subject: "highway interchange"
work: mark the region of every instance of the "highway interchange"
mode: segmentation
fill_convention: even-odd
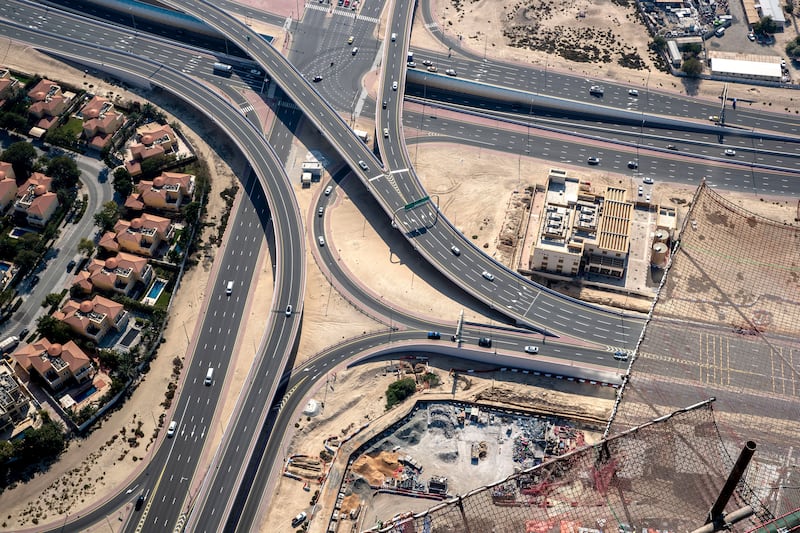
[[[534,325],[549,324],[548,331],[563,332],[579,330],[573,334],[595,341],[599,348],[595,350],[574,350],[564,354],[565,358],[576,360],[608,360],[604,355],[606,346],[631,348],[641,332],[641,321],[614,314],[610,322],[591,308],[576,302],[564,301],[545,292],[541,292],[514,274],[503,271],[499,266],[484,258],[479,250],[471,250],[469,243],[462,243],[462,249],[469,249],[474,256],[465,254],[455,260],[449,253],[450,247],[457,237],[452,227],[427,204],[409,212],[401,211],[395,222],[410,238],[410,245],[422,252],[427,250],[426,257],[441,270],[444,275],[468,284],[478,286],[479,290],[469,292],[487,302],[489,307],[505,311],[510,315],[524,317]],[[211,297],[215,315],[199,332],[196,345],[202,349],[197,352],[188,371],[181,399],[175,410],[176,416],[181,422],[179,436],[160,448],[153,458],[150,470],[142,475],[158,479],[157,485],[151,484],[153,495],[158,488],[159,498],[150,498],[147,513],[154,529],[168,527],[177,520],[178,514],[194,503],[186,496],[186,486],[194,473],[194,467],[209,421],[200,413],[208,411],[220,394],[217,387],[203,388],[200,383],[207,367],[213,365],[218,368],[217,379],[221,383],[238,326],[238,320],[257,258],[252,253],[246,258],[244,250],[253,247],[237,246],[229,242],[225,253],[231,253],[230,262],[220,264],[215,293]],[[292,69],[264,51],[249,51],[275,80],[275,73],[283,71],[289,81],[277,80],[288,88],[289,97],[322,105],[318,120],[312,109],[303,109],[314,118],[333,145],[339,144],[345,158],[354,170],[358,171],[358,161],[365,161],[372,172],[361,176],[368,187],[373,187],[386,211],[393,213],[407,203],[423,197],[424,192],[417,179],[390,179],[388,177],[411,173],[412,166],[403,142],[399,117],[416,127],[431,121],[430,117],[401,109],[402,79],[405,68],[405,51],[403,47],[410,30],[410,13],[392,13],[386,33],[395,32],[400,36],[395,44],[384,41],[384,72],[390,73],[383,79],[381,97],[388,102],[386,112],[377,115],[378,132],[384,127],[390,128],[390,142],[386,143],[380,137],[381,152],[387,160],[382,163],[395,174],[379,173],[380,164],[364,146],[352,135],[344,121],[338,118],[329,106],[322,104],[313,92],[308,92],[311,85]],[[27,29],[3,24],[3,35],[34,43],[43,48],[59,49],[61,53],[88,60],[92,64],[105,63],[105,67],[114,67],[111,51],[92,51],[92,47],[74,44],[65,45],[69,29],[77,26],[75,19],[58,26],[58,37],[51,37],[52,43],[40,33],[32,31],[45,25],[44,22]],[[246,242],[260,242],[266,234],[271,234],[268,222],[271,218],[263,208],[263,201],[252,181],[243,184],[251,189],[251,198],[235,217],[234,228],[249,227],[241,235],[233,228],[232,235],[236,234]],[[232,459],[242,457],[241,446],[249,447],[248,452],[252,452],[257,434],[249,428],[264,427],[264,413],[255,413],[255,417],[244,416],[229,427],[217,466],[236,464]],[[172,65],[178,70],[188,69],[208,74],[211,59],[184,51],[179,47],[169,48],[171,53],[165,53],[162,46],[158,45],[150,52],[164,65]],[[295,302],[295,310],[302,310],[301,280],[289,280],[286,285],[295,289],[288,298],[277,291],[275,309],[281,319],[269,321],[273,327],[278,323],[278,331],[272,335],[283,342],[294,337],[291,329],[297,327],[300,316],[285,321],[280,311],[286,302]],[[430,324],[397,314],[396,322],[402,322],[409,330],[402,332],[389,332],[362,341],[350,350],[355,353],[367,346],[379,346],[390,340],[393,334],[395,342],[402,338],[421,339]],[[232,496],[218,505],[206,501],[198,506],[203,514],[198,513],[194,528],[216,531],[225,519],[222,507],[229,509],[233,504]],[[537,155],[536,150],[542,149],[542,157],[554,158],[550,150],[567,153],[565,161],[581,162],[586,148],[579,142],[548,145],[546,140],[541,146],[530,146],[531,155]],[[461,140],[471,135],[477,137],[471,142],[480,142],[477,132],[466,122],[436,120],[440,132]],[[154,74],[152,65],[143,62],[140,71],[151,76],[153,82],[175,90],[179,75],[159,68]],[[224,487],[240,486],[238,482],[246,473],[241,470],[222,475],[209,476],[210,490],[205,490],[201,498],[214,493],[213,486]],[[507,128],[494,128],[496,147],[521,145],[522,131],[509,132]],[[114,37],[110,28],[96,30],[110,38],[115,48],[128,51],[137,37],[136,32],[122,30],[130,41]],[[608,147],[610,156],[603,154],[603,165],[615,168],[630,158],[630,149],[615,151]],[[253,496],[247,501],[239,529],[245,531],[258,505],[260,492],[253,489]],[[640,154],[640,169],[650,168],[645,157],[653,157],[653,165],[662,157],[674,166],[682,155],[664,154],[655,151],[649,156]],[[91,30],[98,26],[92,23],[81,23],[76,33],[81,41],[104,42],[100,35],[91,35]],[[259,390],[257,395],[252,389],[242,399],[243,405],[271,405],[271,399]],[[351,290],[359,301],[365,302],[377,312],[386,311],[381,302],[370,302],[368,297],[359,291],[357,284],[352,284]],[[278,183],[287,179],[272,161],[254,165],[254,168],[271,168],[275,178],[266,182]],[[271,360],[269,367],[263,373],[277,382],[281,370],[280,361]],[[248,69],[244,66],[236,70],[242,75],[244,83],[248,83],[255,88],[261,85],[261,80],[248,74]],[[285,346],[266,341],[259,351],[263,354],[279,354]],[[229,301],[223,294],[223,281],[230,278],[236,281],[236,291]],[[281,241],[294,233],[276,226],[275,233],[280,236],[278,250],[288,250],[289,246]],[[487,282],[479,274],[483,268],[492,268],[497,277],[494,283]],[[518,339],[498,333],[497,342],[519,347]],[[225,17],[217,17],[227,23],[226,32],[244,31],[233,21],[225,21]],[[752,188],[752,169],[742,169],[743,188],[747,186],[748,177]],[[276,273],[276,288],[283,288],[285,279],[280,268]],[[183,95],[193,101],[207,101],[213,106],[207,95]],[[649,135],[670,136],[663,131],[639,131],[640,136]],[[482,333],[465,331],[464,339],[473,343],[475,338]],[[698,166],[698,176],[707,176],[705,169],[715,170],[718,166],[709,164],[706,168]],[[262,488],[268,476],[263,473],[254,477]],[[314,62],[307,66],[306,76],[321,67]],[[299,382],[299,387],[307,389],[313,384],[311,378]],[[253,41],[238,37],[240,47],[246,48]],[[232,435],[239,437],[253,433],[253,439],[230,440]],[[262,455],[274,458],[278,455],[269,447]],[[113,500],[118,505],[127,498],[122,493]],[[469,67],[458,64],[459,74],[469,72]],[[399,92],[391,88],[392,80],[401,83]],[[793,179],[789,181],[786,189],[795,194]],[[160,466],[167,463],[171,467],[155,475]],[[81,524],[89,524],[92,519],[88,516],[81,519]],[[273,197],[270,201],[270,209],[277,214]],[[551,73],[546,84],[547,88],[556,76]],[[303,251],[301,242],[294,242],[292,246]],[[614,103],[611,91],[607,90],[608,102]],[[309,367],[310,377],[318,377],[313,368]],[[314,14],[315,10],[308,10],[304,21]],[[358,87],[352,87],[354,96],[359,97]],[[575,317],[574,313],[585,313],[585,318]],[[555,350],[564,350],[562,346],[553,349],[552,355],[558,355]],[[188,87],[197,84],[181,79]],[[145,54],[144,47],[138,47],[138,54]],[[214,109],[203,109],[214,117]],[[271,448],[279,438],[268,441]],[[376,43],[373,52],[380,50],[380,43]],[[346,352],[341,351],[335,356],[341,358]],[[55,18],[56,14],[52,11],[46,16]],[[327,76],[319,86],[325,88]],[[359,53],[368,52],[369,48],[361,48]],[[487,134],[483,131],[480,138],[485,140]],[[228,522],[228,527],[235,528],[236,524]],[[391,76],[392,72],[400,72],[400,76]],[[207,358],[210,351],[215,354],[211,359]],[[276,427],[284,428],[279,419]],[[286,215],[286,221],[297,215]],[[298,393],[294,398],[302,398],[303,394]],[[761,190],[765,192],[769,189],[762,185]],[[0,10],[0,16],[9,16]],[[227,459],[223,456],[227,453],[232,457]],[[261,370],[254,370],[254,377]],[[619,328],[619,322],[627,325]],[[287,416],[283,410],[279,416]],[[520,152],[518,148],[508,151]],[[637,132],[628,132],[635,137]],[[687,173],[690,180],[695,178]],[[281,257],[280,251],[274,255]],[[586,126],[572,125],[577,128]]]

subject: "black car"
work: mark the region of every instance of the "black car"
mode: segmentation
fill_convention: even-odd
[[[34,275],[31,280],[30,283],[30,287],[32,288],[36,286],[40,281],[40,277],[38,275]]]
[[[67,272],[71,272],[74,267],[76,266],[76,262],[75,260],[71,260],[67,265],[66,270]]]
[[[29,331],[29,329],[28,328],[24,328],[20,331],[18,336],[20,340],[24,340],[24,338],[28,335]]]
[[[145,499],[144,494],[140,494],[136,501],[135,506],[135,510],[138,511],[142,508]]]
[[[638,169],[638,163],[635,161],[628,161],[627,165],[629,169]]]
[[[492,342],[491,338],[487,337],[481,337],[480,339],[479,337],[478,345],[482,347],[490,348],[492,344]]]
[[[382,103],[382,109],[386,109],[387,107],[387,103],[388,102],[384,101]]]
[[[323,77],[319,75],[315,75],[313,79],[314,82],[318,82],[322,81]]]

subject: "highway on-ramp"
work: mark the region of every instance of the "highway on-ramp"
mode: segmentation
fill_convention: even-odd
[[[270,318],[251,376],[265,381],[254,389],[248,386],[244,392],[259,396],[249,400],[254,405],[269,405],[285,363],[293,347],[301,319],[305,274],[305,246],[297,206],[282,167],[258,130],[235,109],[217,94],[178,72],[141,57],[68,39],[3,20],[0,33],[8,38],[30,43],[43,50],[106,70],[133,74],[173,92],[213,119],[237,144],[251,163],[269,199],[276,234],[280,236],[276,256],[276,286],[272,306],[277,312]],[[212,293],[202,330],[196,340],[197,352],[191,367],[184,369],[183,391],[174,410],[174,416],[179,425],[178,435],[156,453],[149,474],[157,480],[148,496],[147,516],[157,519],[157,530],[171,529],[178,516],[165,510],[180,508],[188,494],[186,484],[194,475],[220,391],[218,386],[207,387],[202,383],[208,367],[219,368],[214,380],[221,384],[240,323],[252,272],[246,272],[247,261],[255,262],[264,234],[264,228],[253,227],[250,242],[242,238],[240,249],[228,242],[227,249],[231,254],[221,266],[220,281],[234,281],[234,292],[229,299],[221,282],[217,283]],[[251,446],[248,433],[239,433],[233,446],[246,450]],[[247,412],[244,417],[255,416],[243,422],[251,427],[260,426],[262,418],[258,413]],[[295,312],[285,317],[284,310],[291,303]],[[79,519],[81,524],[90,523],[91,515]]]

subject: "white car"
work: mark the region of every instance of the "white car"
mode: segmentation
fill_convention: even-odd
[[[645,201],[648,203],[652,202],[651,201],[651,195],[649,194],[647,194],[645,198]]]
[[[457,76],[457,72],[453,69],[446,69],[445,73],[450,76],[454,76],[453,77]]]
[[[285,312],[285,315],[288,317],[292,315],[293,309],[291,305],[287,305]]]
[[[627,361],[629,357],[628,353],[620,350],[621,351],[616,351],[614,354],[614,359],[617,360],[623,361]]]
[[[393,81],[392,84],[392,90],[396,91],[398,89],[398,85],[397,81]]]
[[[325,241],[323,236],[318,236],[318,238],[319,246],[321,247],[325,245]]]
[[[638,196],[643,196],[643,186],[639,185],[641,186],[638,186]]]
[[[734,156],[736,155],[736,151],[733,149],[725,149],[724,151],[724,155],[729,156]]]
[[[628,92],[629,95],[633,97],[638,97],[639,95],[638,90],[636,89],[629,89]]]
[[[653,178],[647,176],[643,178],[643,183],[648,184],[653,184],[654,182]]]
[[[494,281],[494,275],[487,271],[483,271],[482,274],[483,277],[489,281]]]
[[[383,130],[383,134],[384,138],[389,138],[389,132],[388,128],[384,128]]]
[[[537,346],[533,346],[529,345],[524,347],[524,352],[531,354],[535,354],[538,353],[539,349]]]
[[[254,75],[260,75],[261,73],[261,71],[257,69],[251,69],[249,72]]]
[[[173,437],[176,431],[177,427],[177,423],[176,421],[172,421],[168,427],[167,433],[167,437]]]

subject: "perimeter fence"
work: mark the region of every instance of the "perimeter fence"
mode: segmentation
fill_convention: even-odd
[[[745,440],[758,443],[755,457],[726,510],[752,505],[756,513],[730,529],[744,532],[800,508],[800,472],[795,449],[800,429],[800,228],[767,220],[728,201],[702,183],[697,192],[678,241],[674,242],[671,261],[609,426],[608,438],[597,445],[580,449],[438,505],[422,513],[397,517],[373,529],[386,533],[544,533],[552,531],[613,532],[651,531],[666,532],[691,531],[702,526]],[[698,401],[692,408],[680,408]]]

